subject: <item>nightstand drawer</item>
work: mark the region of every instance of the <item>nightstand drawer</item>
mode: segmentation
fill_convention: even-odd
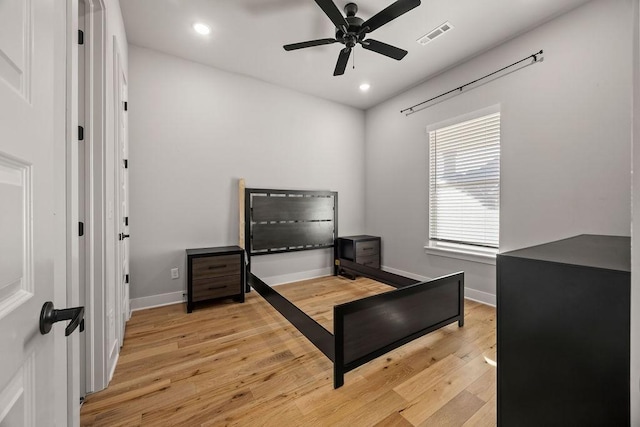
[[[356,259],[365,256],[376,255],[380,253],[379,246],[379,240],[370,240],[368,241],[356,242]],[[355,261],[359,263],[361,261]]]
[[[193,258],[192,262],[194,284],[197,279],[226,276],[239,273],[240,269],[241,259],[240,255],[226,255],[222,256]]]
[[[373,254],[375,255],[363,256],[359,256],[357,257],[355,262],[362,265],[373,268],[380,268],[380,258],[378,254]]]
[[[193,280],[193,301],[200,301],[242,293],[242,289],[241,274],[236,275],[212,278],[196,279]]]

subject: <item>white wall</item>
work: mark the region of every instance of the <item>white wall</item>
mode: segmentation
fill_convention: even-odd
[[[247,187],[324,190],[339,191],[339,234],[361,233],[364,227],[364,113],[359,110],[298,93],[256,80],[222,71],[150,50],[129,45],[130,82],[129,91],[130,154],[131,276],[131,299],[170,294],[169,300],[148,299],[147,302],[169,302],[185,289],[184,250],[188,248],[234,245],[238,244],[238,178],[245,178]],[[253,271],[274,282],[330,272],[332,253],[326,250],[253,257]],[[171,267],[180,267],[180,280],[171,280]],[[132,307],[146,305],[132,301]]]
[[[592,2],[477,57],[368,111],[366,117],[366,231],[383,237],[383,265],[433,278],[459,269],[466,272],[466,285],[475,296],[495,300],[495,266],[424,254],[423,247],[427,239],[427,143],[426,126],[499,103],[502,115],[500,251],[506,251],[583,233],[630,235],[630,142],[632,6],[632,0],[603,0]],[[454,88],[527,56],[544,48],[544,61],[472,90],[406,117],[400,110]]]

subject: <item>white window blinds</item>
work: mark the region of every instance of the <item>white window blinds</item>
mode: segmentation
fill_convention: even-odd
[[[497,248],[499,243],[499,200],[500,178],[500,112],[434,130],[429,132],[429,240],[450,242],[480,246]]]

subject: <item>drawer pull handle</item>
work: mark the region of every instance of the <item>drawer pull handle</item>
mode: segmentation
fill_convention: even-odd
[[[227,287],[223,285],[222,285],[218,286],[209,287],[208,290],[212,290],[223,289]]]
[[[366,247],[362,249],[364,250],[362,251],[371,250],[373,249],[373,247]]]
[[[227,267],[227,265],[219,265],[215,266],[209,266],[208,269],[219,269]]]

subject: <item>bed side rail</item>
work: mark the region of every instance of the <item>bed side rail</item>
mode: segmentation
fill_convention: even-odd
[[[321,351],[332,361],[334,361],[334,335],[327,330],[275,290],[249,271],[247,273],[249,285],[253,288],[292,324],[313,344]]]
[[[362,265],[346,259],[340,258],[337,263],[339,270],[344,269],[348,272],[354,272],[362,276],[367,277],[394,287],[400,288],[420,283],[420,281],[402,276],[379,269]]]

